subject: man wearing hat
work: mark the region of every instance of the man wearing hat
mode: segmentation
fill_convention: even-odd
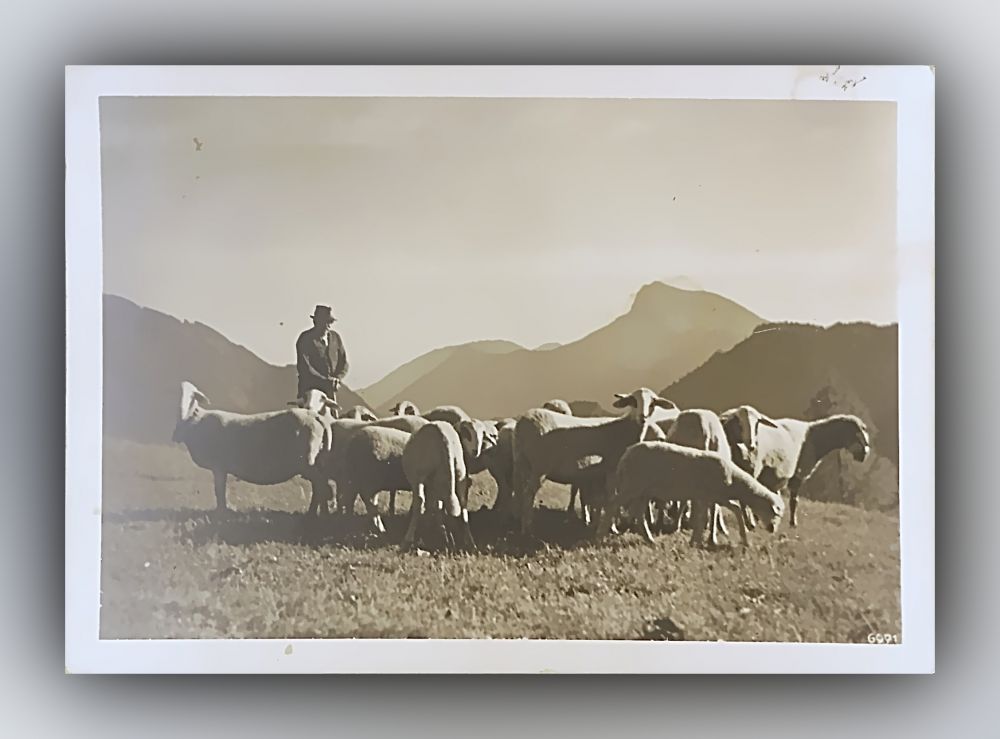
[[[343,343],[338,333],[331,329],[335,319],[329,306],[317,305],[312,316],[314,326],[301,333],[296,342],[298,381],[298,394],[300,398],[310,389],[319,389],[333,399],[339,386],[349,367]]]

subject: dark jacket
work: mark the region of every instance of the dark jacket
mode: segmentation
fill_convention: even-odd
[[[324,347],[321,341],[323,333],[313,328],[301,333],[296,342],[296,348],[298,379],[298,396],[311,389],[319,389],[332,398],[335,394],[334,380],[342,380],[349,368],[347,357],[341,338],[337,332],[329,330],[327,346]]]

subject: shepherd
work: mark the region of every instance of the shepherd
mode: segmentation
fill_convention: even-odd
[[[333,400],[336,400],[336,393],[349,367],[345,349],[340,335],[332,329],[335,319],[329,306],[317,305],[312,315],[313,327],[302,332],[296,342],[298,382],[298,395],[301,400],[309,390],[320,390]]]

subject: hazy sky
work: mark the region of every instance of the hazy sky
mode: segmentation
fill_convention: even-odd
[[[527,346],[575,340],[624,312],[641,284],[681,275],[772,320],[895,322],[896,120],[892,103],[411,98],[205,98],[103,98],[101,103],[104,290],[185,319],[202,321],[276,365],[294,362],[294,341],[316,303],[332,304],[352,364],[348,384],[364,388],[403,362],[434,347],[486,338],[505,338]]]

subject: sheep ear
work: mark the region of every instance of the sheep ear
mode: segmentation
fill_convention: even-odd
[[[654,399],[653,404],[654,407],[659,407],[668,410],[674,409],[678,409],[678,406],[673,402],[667,399],[658,396]]]
[[[774,428],[778,428],[778,424],[774,420],[762,414],[758,414],[758,418],[757,420],[758,424],[762,424]]]
[[[637,401],[633,396],[620,393],[615,393],[616,400],[613,403],[613,407],[620,408],[633,407],[637,407]]]

